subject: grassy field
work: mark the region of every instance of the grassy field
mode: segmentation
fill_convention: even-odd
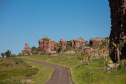
[[[25,82],[30,83],[32,83],[32,80],[31,80],[34,76],[35,75],[38,73],[38,69],[36,68],[34,68],[30,66],[25,63],[24,62],[22,59],[14,58],[0,58],[0,84],[16,84],[27,83]]]
[[[53,72],[53,68],[40,64],[32,62],[26,61],[25,61],[28,65],[32,65],[31,66],[36,68],[39,69],[39,73],[35,76],[33,80],[33,84],[44,84],[45,83],[50,79]]]
[[[17,58],[0,58],[0,84],[43,84],[49,80],[53,71],[53,68],[43,65],[39,64],[26,61],[21,60],[23,59]]]
[[[70,68],[71,72],[72,78],[75,84],[126,84],[126,69],[122,68],[122,69],[115,68],[108,71],[104,71],[104,67],[105,67],[104,63],[104,59],[98,59],[92,60],[92,62],[88,64],[86,63],[84,63],[81,67],[79,63],[79,62],[76,58],[76,54],[71,55],[59,54],[58,55],[58,56],[41,55],[31,56],[21,56],[18,58],[25,58],[32,59],[40,61],[42,61],[55,64],[64,66]]]

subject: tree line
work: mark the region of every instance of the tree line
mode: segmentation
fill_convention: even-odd
[[[5,55],[7,59],[8,58],[11,56],[11,52],[12,51],[8,50],[4,53],[2,52],[1,54],[2,58],[5,58]]]

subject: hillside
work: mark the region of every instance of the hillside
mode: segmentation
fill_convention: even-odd
[[[0,84],[34,84],[32,83],[37,84],[41,84],[47,82],[51,76],[51,75],[53,71],[53,69],[49,67],[33,63],[24,61],[22,59],[16,58],[0,58]],[[46,75],[45,75],[42,73],[46,73]]]
[[[111,69],[107,71],[105,67],[108,65],[104,63],[106,61],[102,58],[97,59],[93,59],[89,64],[87,62],[83,62],[80,67],[80,62],[81,61],[77,60],[77,54],[68,54],[70,55],[62,54],[58,54],[58,56],[43,55],[29,56],[20,57],[23,58],[31,59],[35,60],[42,61],[55,64],[64,66],[70,68],[71,72],[72,78],[75,84],[92,84],[90,83],[97,84],[125,84],[126,82],[125,77],[126,79],[126,70],[124,68],[120,67]]]

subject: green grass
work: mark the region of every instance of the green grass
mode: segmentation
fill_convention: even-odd
[[[32,77],[38,73],[38,69],[36,68],[34,68],[30,66],[25,63],[24,63],[22,59],[14,58],[0,58],[0,84],[21,84],[22,82],[22,80],[32,79]]]
[[[76,54],[68,55],[62,54],[58,54],[58,56],[41,55],[31,56],[22,56],[18,58],[26,58],[35,60],[42,61],[55,64],[64,66],[70,68],[71,72],[72,78],[75,84],[126,84],[126,69],[121,69],[115,68],[105,72],[104,72],[100,69],[104,68],[104,59],[96,59],[92,61],[94,62],[89,63],[89,65],[86,63],[82,64],[84,65],[80,67],[78,60],[76,58]]]
[[[33,84],[44,84],[45,83],[50,79],[53,72],[53,68],[40,64],[32,62],[26,61],[25,61],[28,65],[32,65],[31,66],[36,68],[39,69],[39,72],[33,80]]]

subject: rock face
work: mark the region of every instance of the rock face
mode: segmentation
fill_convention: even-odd
[[[94,59],[104,58],[105,60],[109,55],[109,51],[108,46],[104,46],[103,48],[98,47],[96,48],[94,48],[90,50],[94,52],[90,53],[91,55],[91,57],[92,55]]]
[[[84,51],[86,54],[90,54],[91,50],[91,48],[90,47],[86,47],[85,46]]]
[[[48,38],[50,37],[43,37],[45,38],[41,39],[38,41],[39,45],[39,49],[41,49],[45,52],[43,54],[51,53],[51,51],[54,51],[54,47],[56,43],[54,40],[50,39]]]
[[[66,45],[67,41],[63,39],[60,39],[60,43],[62,48],[62,50],[66,49]]]
[[[77,47],[84,47],[86,43],[86,41],[82,38],[78,38],[74,39],[71,39],[71,43],[72,47],[76,48]]]
[[[75,54],[75,51],[73,50],[69,50],[64,53],[66,54]]]
[[[89,44],[93,46],[93,45],[102,44],[105,40],[106,39],[99,37],[95,37],[97,38],[92,38],[89,40]]]
[[[23,49],[21,54],[23,55],[21,56],[31,55],[31,49],[28,44],[29,43],[25,43],[25,45],[24,49]]]
[[[111,13],[111,26],[112,24],[111,29],[110,38],[109,36],[110,40],[110,56],[113,62],[117,62],[118,59],[117,54],[117,49],[113,44],[113,43],[119,46],[120,48],[120,60],[125,59],[126,57],[126,0],[108,0],[109,2],[110,9]],[[120,47],[121,44],[122,44],[124,45]]]
[[[60,42],[56,42],[56,45],[57,47],[62,45],[61,44]]]

